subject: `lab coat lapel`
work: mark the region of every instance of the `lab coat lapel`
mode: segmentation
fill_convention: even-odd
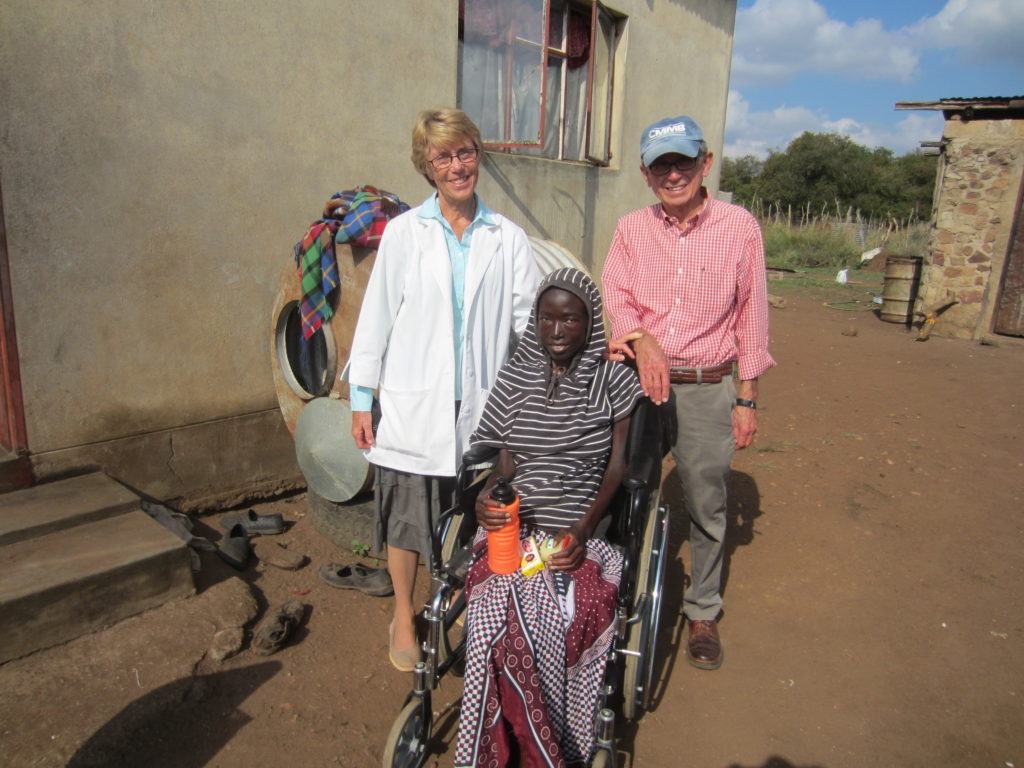
[[[441,224],[434,219],[418,219],[420,243],[420,250],[423,255],[423,268],[430,272],[437,284],[444,300],[440,307],[450,309],[452,302],[452,271],[447,246]]]
[[[466,282],[465,286],[464,317],[468,318],[471,314],[484,278],[492,262],[497,257],[501,243],[501,228],[495,224],[479,226],[474,233],[472,244],[467,264]]]

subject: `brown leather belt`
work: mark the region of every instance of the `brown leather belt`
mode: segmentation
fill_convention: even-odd
[[[701,368],[688,368],[678,367],[669,369],[670,383],[675,384],[686,384],[719,383],[724,378],[732,375],[734,363],[730,361],[716,366]]]

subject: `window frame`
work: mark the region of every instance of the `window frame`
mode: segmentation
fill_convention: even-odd
[[[528,155],[550,160],[566,162],[580,162],[607,168],[613,156],[611,148],[616,49],[619,39],[619,18],[597,0],[590,0],[590,41],[587,59],[586,93],[585,106],[580,116],[585,120],[580,159],[564,157],[566,121],[566,93],[568,85],[568,50],[564,47],[567,43],[569,11],[573,5],[580,10],[586,3],[565,0],[563,28],[563,38],[554,46],[550,38],[551,0],[543,0],[543,19],[540,96],[539,105],[539,127],[536,141],[483,141],[483,150],[513,153],[517,150],[543,150],[547,125],[548,99],[555,94],[549,92],[548,67],[552,57],[560,60],[561,71],[557,115],[559,126],[556,158],[545,155]],[[604,158],[592,150],[594,127],[594,93],[595,59],[602,14],[613,31],[608,53],[608,77],[605,108],[602,116],[604,136]],[[516,36],[514,26],[505,31],[506,59],[504,64],[505,84],[502,95],[504,110],[503,133],[507,136],[511,133],[512,101],[511,77],[515,46],[536,48],[538,43]]]

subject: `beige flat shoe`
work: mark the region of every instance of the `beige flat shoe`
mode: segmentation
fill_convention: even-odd
[[[396,649],[394,646],[394,620],[389,626],[389,659],[392,664],[398,671],[405,672],[410,672],[414,670],[416,664],[422,660],[420,647],[417,645],[404,649]]]

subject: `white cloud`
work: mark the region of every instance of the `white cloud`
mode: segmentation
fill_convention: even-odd
[[[1024,66],[1024,46],[1021,39],[1024,28],[1024,4],[1018,0],[949,0],[940,12],[934,16],[923,19],[905,30],[910,38],[919,49],[937,48],[956,49],[965,57],[988,61],[996,61],[1009,66]]]
[[[736,18],[733,66],[733,79],[740,84],[782,82],[803,71],[838,74],[858,79],[909,79],[915,71],[919,58],[907,33],[886,31],[877,19],[863,19],[851,24],[831,19],[824,7],[814,0],[757,0],[752,7],[739,10]]]
[[[753,111],[748,101],[737,91],[729,91],[726,127],[727,140],[724,150],[725,155],[734,158],[750,154],[764,159],[771,150],[784,150],[789,143],[805,131],[840,133],[865,146],[872,148],[880,146],[888,148],[899,154],[916,149],[921,141],[938,139],[942,136],[943,120],[940,112],[912,113],[892,126],[885,126],[863,123],[848,117],[832,118],[820,111],[816,111],[803,106],[791,107],[784,106],[764,111]]]
[[[1021,41],[1021,32],[1024,28],[1024,3],[1019,0],[948,0],[938,13],[907,27],[888,31],[879,19],[860,19],[851,24],[830,18],[826,9],[817,0],[756,0],[753,6],[739,10],[736,18],[732,80],[739,85],[781,83],[803,72],[834,74],[856,80],[882,79],[908,81],[916,74],[921,55],[930,50],[954,49],[969,63],[973,60],[996,61],[1011,67],[1024,67],[1024,45]]]

